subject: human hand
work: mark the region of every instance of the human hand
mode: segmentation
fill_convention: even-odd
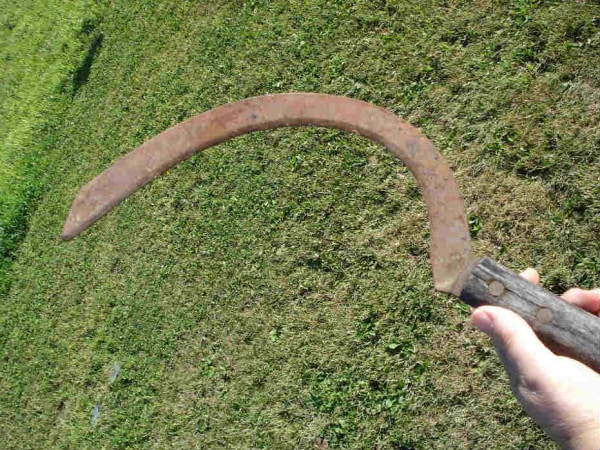
[[[473,324],[492,337],[497,352],[509,376],[512,390],[523,408],[549,435],[565,449],[582,450],[600,450],[600,374],[576,360],[554,354],[539,340],[529,325],[519,316],[508,309],[492,306],[481,306],[474,311],[471,318]],[[590,291],[574,288],[562,295],[565,300],[595,314],[600,316],[600,289]],[[534,283],[539,284],[539,274],[533,269],[528,269],[520,275]],[[600,335],[598,341],[600,347]]]

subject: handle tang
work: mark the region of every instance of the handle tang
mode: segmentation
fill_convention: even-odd
[[[567,302],[549,291],[526,280],[500,264],[488,258],[482,258],[477,262],[460,294],[460,298],[466,303],[474,307],[485,305],[500,306],[511,310],[525,319],[544,343],[556,353],[579,360],[600,373],[600,318],[582,309]]]

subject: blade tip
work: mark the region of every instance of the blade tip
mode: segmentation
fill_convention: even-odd
[[[86,228],[83,224],[80,216],[76,213],[77,209],[74,204],[68,214],[63,226],[63,230],[60,236],[62,240],[66,241],[70,241],[76,237]]]
[[[63,231],[60,236],[61,240],[65,241],[69,241],[73,239],[76,235],[69,232],[67,232]]]
[[[79,235],[80,231],[77,230],[70,226],[67,221],[64,226],[63,230],[60,236],[63,241],[69,241],[73,239],[77,236]]]

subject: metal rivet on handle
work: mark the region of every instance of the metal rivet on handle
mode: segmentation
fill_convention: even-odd
[[[536,314],[536,318],[541,324],[545,324],[550,323],[553,319],[553,312],[548,308],[541,307],[543,308],[539,308]]]
[[[490,294],[496,297],[501,296],[505,289],[504,285],[500,282],[496,280],[492,280],[488,285],[488,289]]]

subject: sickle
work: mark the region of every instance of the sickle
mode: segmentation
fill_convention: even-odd
[[[431,234],[431,261],[436,289],[456,295],[472,306],[491,304],[507,307],[521,315],[547,344],[557,352],[574,357],[600,372],[600,347],[596,344],[600,333],[600,319],[566,302],[547,291],[524,280],[496,262],[486,258],[476,260],[472,254],[469,230],[464,205],[454,178],[446,162],[429,139],[401,118],[389,111],[355,99],[321,94],[294,93],[251,98],[219,107],[192,118],[161,133],[122,158],[82,188],[74,201],[64,226],[62,239],[71,240],[137,190],[173,166],[201,151],[231,138],[251,132],[289,126],[316,126],[336,128],[361,135],[383,145],[405,164],[419,182],[428,210]]]
[[[463,202],[449,167],[431,142],[414,127],[390,111],[351,98],[318,94],[284,94],[252,98],[222,106],[197,116],[163,132],[123,158],[83,188],[75,200],[62,234],[63,239],[72,239],[142,186],[178,163],[205,149],[236,136],[255,131],[288,126],[317,126],[334,128],[359,134],[383,145],[406,164],[416,177],[422,189],[429,212],[431,228],[431,258],[436,288],[448,292],[460,293],[460,289],[452,290],[463,268],[471,260],[470,239]]]

